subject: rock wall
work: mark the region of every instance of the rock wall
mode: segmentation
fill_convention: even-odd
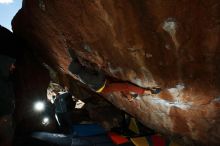
[[[73,0],[69,1],[65,0],[54,1],[48,0],[24,0],[22,8],[13,21],[13,31],[18,35],[25,39],[32,47],[35,53],[46,63],[62,74],[68,74],[68,66],[71,60],[66,49],[73,48],[85,64],[93,64],[97,69],[101,69],[109,76],[124,81],[128,81],[140,86],[145,87],[160,86],[163,90],[159,95],[138,97],[135,101],[130,102],[123,98],[120,93],[113,93],[104,97],[115,105],[138,118],[142,123],[163,133],[182,137],[186,140],[190,139],[204,144],[219,145],[220,131],[220,101],[219,103],[220,71],[219,63],[220,57],[220,34],[220,2],[217,0],[166,0],[86,0]]]
[[[15,139],[19,136],[28,131],[31,131],[31,128],[35,127],[39,124],[36,119],[36,113],[32,112],[33,105],[36,100],[41,100],[46,98],[46,91],[50,80],[49,77],[48,72],[36,58],[37,57],[33,55],[25,42],[17,37],[11,32],[5,28],[0,26],[0,54],[12,57],[12,58],[16,59],[15,66],[15,70],[11,73],[9,78],[10,82],[5,85],[6,87],[3,86],[3,84],[7,78],[3,79],[1,78],[1,101],[4,104],[8,104],[9,100],[3,99],[11,97],[7,95],[7,92],[14,92],[8,95],[14,96],[15,104],[15,111],[13,108],[11,113],[7,115],[0,116],[0,146],[8,146],[12,144],[13,139]],[[10,87],[9,84],[13,84],[13,91]],[[0,109],[5,111],[5,107]],[[3,111],[1,111],[1,113],[6,113]],[[8,106],[10,107],[10,103]]]

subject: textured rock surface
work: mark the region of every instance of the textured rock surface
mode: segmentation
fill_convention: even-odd
[[[152,96],[138,97],[135,101],[131,102],[122,97],[120,93],[115,93],[104,97],[115,105],[137,117],[144,124],[161,132],[172,135],[179,135],[187,139],[192,139],[207,145],[207,144],[218,145],[220,136],[220,99],[219,101],[220,73],[219,61],[220,59],[219,43],[220,25],[220,2],[217,0],[166,0],[89,0],[73,0],[69,1],[65,0],[54,1],[48,0],[25,0],[22,8],[13,21],[13,29],[16,34],[21,36],[28,41],[37,55],[46,63],[62,74],[67,74],[67,69],[71,59],[67,52],[67,48],[73,48],[86,65],[89,63],[102,70],[109,76],[122,80],[129,81],[143,87],[160,86],[164,90],[157,96]]]

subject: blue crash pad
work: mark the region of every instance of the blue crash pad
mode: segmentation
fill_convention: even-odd
[[[106,133],[105,129],[98,124],[75,124],[77,125],[73,125],[73,129],[74,135],[79,136],[92,136],[104,134]]]
[[[86,137],[73,137],[72,135],[68,135],[56,133],[42,132],[34,132],[32,135],[33,138],[43,141],[53,144],[56,144],[60,146],[94,146],[114,146],[116,145],[112,143],[111,139],[108,138],[107,135],[92,136]]]

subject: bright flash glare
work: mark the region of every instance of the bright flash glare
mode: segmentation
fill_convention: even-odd
[[[47,125],[49,124],[49,118],[48,117],[44,117],[42,121],[42,124],[46,126]]]
[[[41,101],[39,101],[35,103],[34,108],[36,111],[43,111],[45,107],[44,103]]]

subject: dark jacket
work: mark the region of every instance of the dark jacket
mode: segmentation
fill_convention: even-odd
[[[55,112],[58,113],[63,113],[72,111],[75,106],[75,103],[72,98],[72,94],[71,94],[68,92],[58,95],[57,96],[54,102],[55,106]]]
[[[72,59],[71,63],[70,63],[68,68],[71,73],[79,77],[81,81],[87,85],[92,89],[96,91],[103,87],[106,81],[105,76],[103,72],[92,69],[82,65],[79,61],[76,54],[75,53],[72,49],[68,49],[69,53]]]
[[[11,80],[10,79],[10,68],[11,64],[15,63],[15,59],[9,57],[4,55],[0,55],[0,116],[8,115],[9,114],[13,113],[14,107],[14,95],[13,84]]]

